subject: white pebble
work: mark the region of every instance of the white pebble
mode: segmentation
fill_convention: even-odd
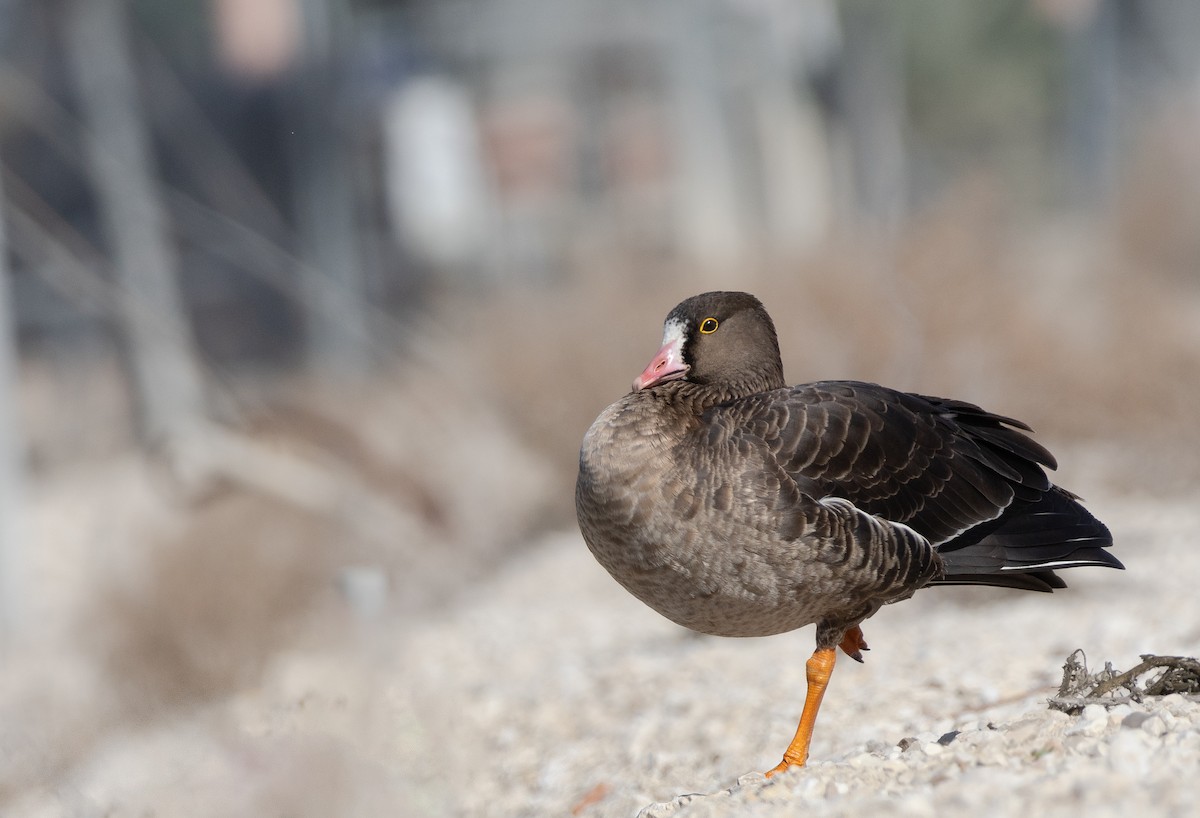
[[[862,752],[845,759],[845,763],[854,768],[861,768],[870,765],[876,759],[870,752]]]
[[[1152,751],[1149,738],[1145,732],[1130,730],[1124,730],[1115,734],[1109,743],[1108,762],[1113,770],[1138,778],[1146,776],[1151,771]]]
[[[1168,728],[1162,713],[1154,713],[1142,724],[1141,729],[1150,735],[1155,736],[1162,736],[1168,732]]]
[[[1108,727],[1107,715],[1102,707],[1098,705],[1088,705],[1080,715],[1077,720],[1064,731],[1064,736],[1098,736],[1104,734]]]
[[[1118,726],[1124,718],[1134,711],[1129,704],[1122,703],[1113,707],[1108,710],[1107,718],[1111,726]]]

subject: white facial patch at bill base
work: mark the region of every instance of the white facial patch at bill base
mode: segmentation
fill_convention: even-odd
[[[685,323],[678,319],[672,319],[664,323],[664,332],[661,346],[666,346],[673,342],[679,342],[679,348],[682,349],[687,337],[687,329]]]

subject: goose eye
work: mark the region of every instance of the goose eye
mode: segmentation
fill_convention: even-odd
[[[719,323],[715,318],[709,317],[702,320],[699,326],[700,333],[705,334],[712,334],[718,329]]]

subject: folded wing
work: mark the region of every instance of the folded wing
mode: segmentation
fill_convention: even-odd
[[[1084,565],[1123,566],[1106,550],[1112,543],[1111,533],[1068,492],[1052,484],[1044,471],[1057,465],[1051,453],[1027,436],[1025,424],[964,402],[900,392],[873,384],[832,380],[763,393],[740,400],[734,410],[743,428],[761,439],[802,492],[818,500],[832,496],[845,499],[867,513],[911,527],[937,547],[946,564],[945,583],[990,584],[1044,591],[1065,585],[1053,570]]]

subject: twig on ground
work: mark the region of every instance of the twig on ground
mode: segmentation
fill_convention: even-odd
[[[1085,653],[1080,648],[1068,656],[1063,668],[1063,679],[1057,694],[1047,702],[1051,708],[1075,715],[1089,704],[1099,704],[1109,708],[1124,703],[1140,703],[1147,697],[1181,694],[1190,699],[1200,701],[1200,661],[1192,657],[1141,655],[1142,662],[1128,671],[1117,672],[1108,661],[1102,670],[1094,674],[1088,672]],[[1157,670],[1162,671],[1141,686],[1138,681],[1141,676]],[[1117,691],[1124,691],[1126,695],[1117,695]]]

